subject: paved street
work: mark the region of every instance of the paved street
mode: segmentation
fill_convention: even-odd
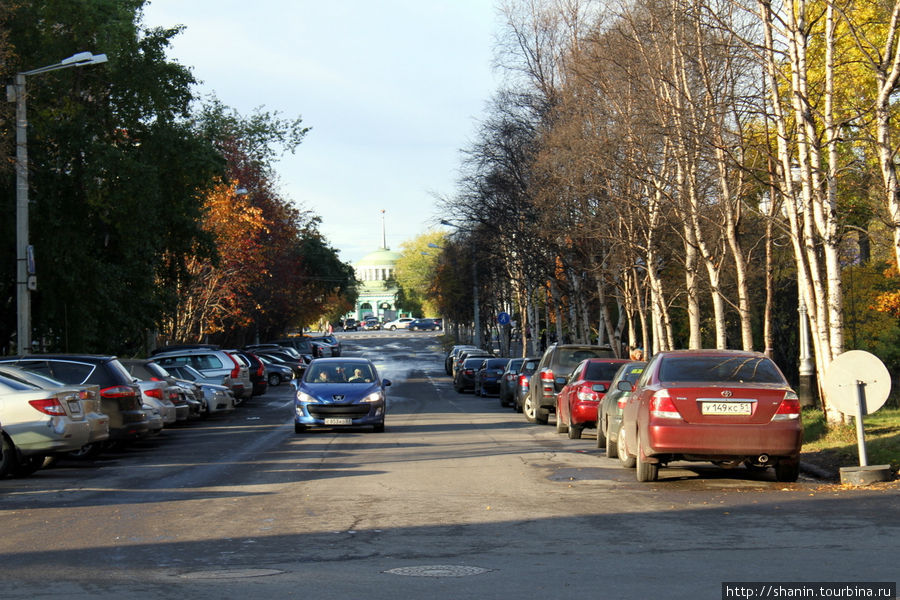
[[[456,394],[443,371],[443,352],[432,334],[341,333],[345,355],[366,355],[392,381],[386,431],[292,432],[292,388],[282,385],[240,407],[231,415],[165,431],[159,438],[88,463],[66,462],[28,478],[0,480],[0,598],[310,598],[314,599],[397,598],[720,598],[722,581],[898,581],[900,500],[895,490],[841,490],[804,477],[795,484],[776,483],[771,472],[724,471],[710,465],[660,470],[660,482],[644,484],[597,449],[589,431],[582,440],[569,440],[550,426],[534,426],[493,399]]]

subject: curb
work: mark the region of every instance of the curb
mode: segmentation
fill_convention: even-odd
[[[838,474],[830,471],[808,462],[800,461],[800,470],[806,474],[822,480],[835,480],[839,478]]]

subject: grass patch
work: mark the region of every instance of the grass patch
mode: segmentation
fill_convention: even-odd
[[[827,425],[823,411],[816,409],[803,409],[804,436],[803,453],[807,459],[821,463],[824,467],[836,470],[842,466],[859,466],[859,461],[855,423],[835,425]],[[883,409],[863,418],[865,435],[867,462],[871,465],[890,464],[895,471],[900,467],[900,409]]]

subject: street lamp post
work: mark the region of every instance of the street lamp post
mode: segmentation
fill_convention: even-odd
[[[31,349],[31,324],[30,291],[36,288],[33,258],[29,246],[28,167],[27,150],[26,77],[56,70],[107,62],[106,54],[95,55],[89,52],[82,52],[67,58],[55,64],[19,73],[15,77],[15,83],[7,86],[8,101],[16,103],[16,250],[17,330],[17,347],[19,353],[29,353]]]

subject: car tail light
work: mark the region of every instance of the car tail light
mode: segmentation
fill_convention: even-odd
[[[543,370],[540,374],[541,383],[545,392],[549,391],[551,392],[555,390],[554,375],[552,370]]]
[[[29,401],[29,404],[37,410],[45,414],[52,416],[64,416],[66,413],[64,408],[57,398],[48,398],[47,399],[33,400]]]
[[[232,361],[234,366],[231,372],[230,377],[233,379],[238,379],[240,376],[240,366],[237,360],[232,356],[228,354],[229,357]]]
[[[650,416],[655,418],[682,419],[682,418],[667,390],[660,390],[653,395],[650,402]]]
[[[579,400],[586,401],[599,401],[600,399],[599,394],[593,390],[592,390],[590,385],[584,385],[579,387],[576,395]]]
[[[626,406],[628,397],[623,395],[624,396],[620,396],[617,400],[617,408],[623,410],[624,410],[625,406]]]
[[[114,386],[100,390],[101,398],[118,400],[129,399],[132,401],[129,409],[138,409],[142,406],[139,400],[139,392],[136,392],[135,388],[125,385],[118,386]]]
[[[775,414],[772,418],[773,421],[782,420],[790,420],[799,419],[801,410],[797,394],[791,391],[785,393],[785,397],[780,404]]]
[[[473,375],[474,373],[473,369],[467,369],[463,372],[467,375]]]
[[[518,384],[522,389],[527,388],[531,385],[530,384],[528,377],[525,375],[520,375],[518,380]]]
[[[161,401],[163,400],[163,390],[159,388],[150,389],[143,392],[148,396],[155,398]]]

